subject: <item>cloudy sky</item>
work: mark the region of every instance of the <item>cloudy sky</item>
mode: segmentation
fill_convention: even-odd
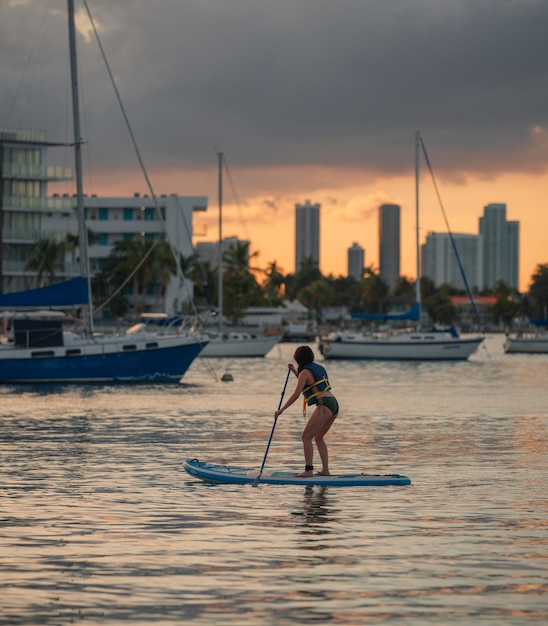
[[[228,0],[87,0],[156,193],[209,196],[209,213],[194,222],[209,229],[205,239],[216,239],[217,151],[224,151],[229,175],[225,184],[224,234],[249,238],[263,265],[275,260],[287,271],[294,271],[294,204],[309,199],[322,205],[321,269],[325,273],[346,274],[346,250],[355,240],[366,249],[366,263],[378,266],[377,206],[384,201],[402,205],[402,272],[414,277],[414,226],[413,131],[421,130],[453,232],[475,233],[485,204],[505,201],[509,218],[521,221],[521,289],[525,289],[537,264],[548,262],[547,172],[548,156],[548,1],[540,0]],[[41,128],[53,142],[71,138],[65,0],[0,0],[0,127]],[[147,191],[82,1],[77,0],[83,129],[88,146],[85,158],[87,193],[126,195]],[[446,230],[440,208],[425,178],[421,217],[421,240],[428,231]],[[49,155],[51,164],[62,164],[66,156],[58,151]]]

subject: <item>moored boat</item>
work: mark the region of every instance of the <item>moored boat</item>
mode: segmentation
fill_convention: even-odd
[[[548,354],[548,318],[537,318],[529,320],[532,327],[528,330],[520,330],[515,333],[508,333],[506,339],[504,346],[505,352],[510,354],[515,353],[542,354]]]
[[[482,336],[466,338],[459,336],[455,337],[448,331],[402,331],[390,333],[335,332],[320,339],[320,350],[325,359],[361,359],[384,360],[465,360],[475,352],[483,340]]]
[[[148,332],[143,324],[136,325],[123,334],[87,333],[81,329],[81,325],[58,311],[34,310],[39,306],[66,307],[87,299],[86,279],[81,277],[40,289],[0,296],[0,308],[19,306],[31,307],[29,311],[5,312],[1,314],[6,326],[0,346],[0,383],[63,383],[106,382],[175,382],[180,380],[197,356],[207,344],[207,338],[196,333],[164,334]],[[66,323],[71,323],[71,329],[65,330]]]

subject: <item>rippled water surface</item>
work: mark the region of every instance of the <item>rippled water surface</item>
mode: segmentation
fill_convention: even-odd
[[[327,362],[330,379],[343,409],[328,439],[333,472],[405,473],[413,480],[410,487],[305,488],[296,486],[210,486],[183,473],[182,460],[192,458],[260,469],[294,345],[282,343],[264,359],[196,361],[180,385],[154,386],[0,387],[0,624],[8,624],[380,624],[543,624],[547,622],[547,476],[548,355],[503,355],[501,336],[492,336],[469,362],[429,364],[349,362]],[[303,423],[300,402],[279,418],[267,461],[267,469],[302,469],[300,435]],[[210,368],[219,376],[229,370],[234,382],[216,381]]]

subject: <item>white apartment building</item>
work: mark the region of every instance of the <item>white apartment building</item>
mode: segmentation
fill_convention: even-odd
[[[97,241],[88,247],[91,275],[100,271],[116,242],[138,238],[155,239],[166,239],[175,255],[186,257],[193,256],[192,234],[193,212],[207,210],[207,198],[202,196],[193,196],[163,195],[155,199],[146,195],[134,194],[134,197],[84,197],[84,206],[87,228],[95,234]],[[180,276],[172,276],[167,286],[164,301],[161,305],[162,311],[171,314],[179,312],[183,302],[187,301],[193,296],[193,285],[191,281]],[[44,218],[44,226],[48,232],[65,233],[77,233],[76,198],[71,196],[73,209],[70,213],[50,214]],[[67,257],[66,264],[76,276],[78,259]],[[155,308],[159,305],[151,297],[145,300],[146,306]]]

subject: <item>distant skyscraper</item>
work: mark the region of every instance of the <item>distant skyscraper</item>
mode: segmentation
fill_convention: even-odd
[[[519,285],[519,221],[507,221],[508,237],[507,271],[507,273],[509,286],[518,289]]]
[[[379,268],[381,278],[392,288],[395,286],[400,276],[400,205],[385,204],[380,206],[379,213]]]
[[[311,258],[313,262],[319,266],[320,246],[320,205],[316,204],[312,205],[308,199],[303,206],[298,204],[295,206],[296,226],[296,243],[295,272],[299,270],[304,259]]]
[[[464,289],[465,285],[449,233],[429,233],[421,249],[422,253],[422,275],[432,279],[436,287],[447,284],[460,289]],[[476,286],[480,291],[483,287],[483,256],[482,235],[458,234],[453,233],[453,237],[468,285],[471,289]]]
[[[365,261],[365,253],[363,248],[358,243],[354,243],[351,247],[348,248],[348,277],[351,277],[358,281],[360,281],[362,277]]]
[[[483,238],[484,274],[484,286],[491,289],[498,280],[504,280],[510,287],[518,288],[519,248],[519,222],[515,221],[507,222],[506,217],[506,204],[489,204],[484,207],[484,215],[479,220],[479,231]]]

